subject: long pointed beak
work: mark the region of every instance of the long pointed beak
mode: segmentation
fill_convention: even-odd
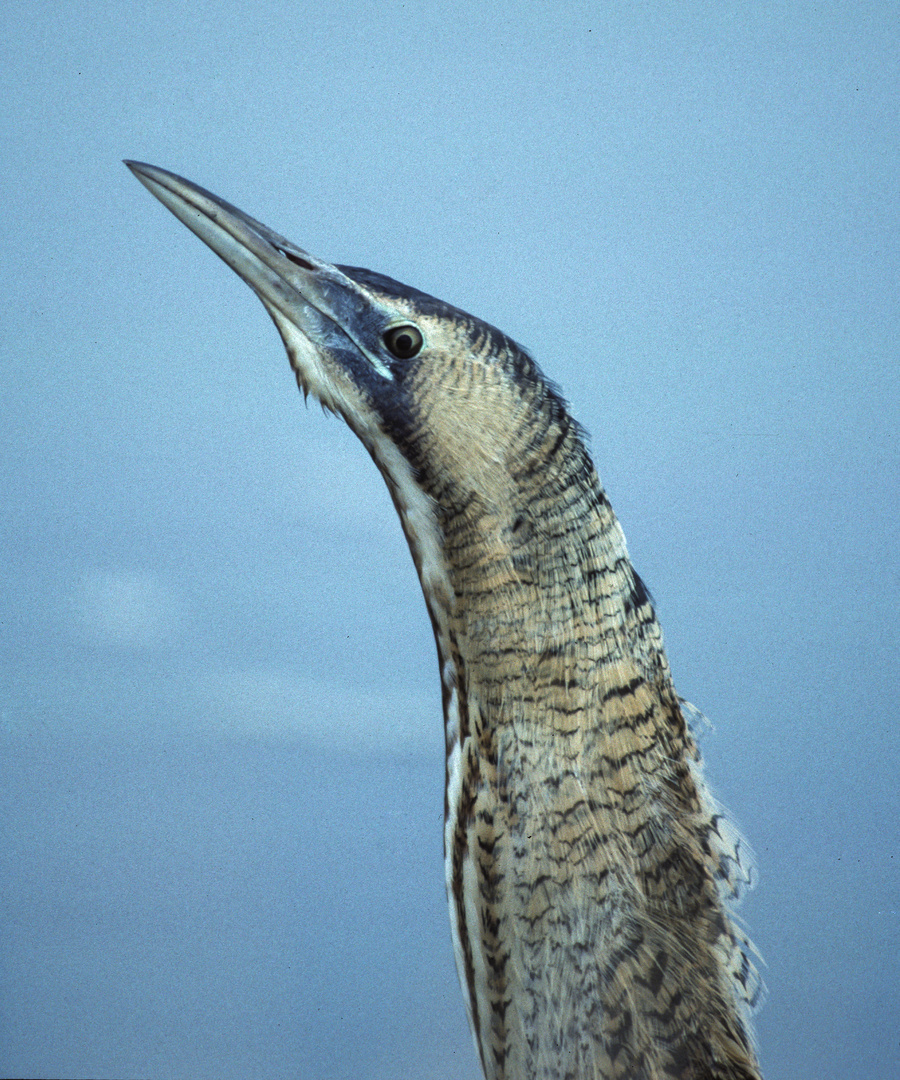
[[[257,293],[281,332],[289,351],[297,330],[313,347],[346,347],[348,338],[383,378],[391,379],[391,373],[354,333],[354,323],[371,309],[371,299],[362,293],[359,286],[334,266],[313,256],[249,215],[190,181],[158,167],[134,161],[124,162],[142,184],[220,257]],[[305,386],[307,373],[297,370]]]

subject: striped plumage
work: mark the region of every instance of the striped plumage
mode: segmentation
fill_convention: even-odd
[[[132,163],[136,176],[252,286],[275,319],[302,387],[344,418],[367,447],[389,486],[413,555],[435,631],[442,679],[447,755],[445,842],[446,882],[457,965],[478,1052],[486,1080],[749,1080],[758,1076],[748,1019],[761,988],[746,939],[728,914],[728,904],[749,876],[745,850],[704,789],[697,749],[671,677],[651,599],[628,559],[625,542],[579,432],[563,402],[528,356],[501,332],[433,298],[369,271],[321,262],[210,194],[164,171]]]

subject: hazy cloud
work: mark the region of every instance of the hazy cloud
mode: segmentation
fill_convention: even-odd
[[[182,620],[178,602],[172,590],[151,574],[137,571],[96,569],[82,574],[74,586],[70,599],[71,614],[75,626],[83,633],[101,643],[132,648],[149,648],[169,643],[177,637]]]
[[[443,726],[439,701],[414,690],[385,691],[350,685],[341,687],[332,682],[308,677],[286,670],[260,668],[229,670],[199,675],[192,688],[198,700],[186,711],[188,715],[203,715],[207,724],[221,724],[223,735],[280,740],[298,739],[324,749],[377,754],[406,754],[420,750],[440,753]]]

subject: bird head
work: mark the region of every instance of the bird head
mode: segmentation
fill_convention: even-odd
[[[558,394],[526,352],[496,328],[425,293],[370,270],[329,264],[202,188],[167,171],[142,163],[126,162],[134,174],[169,209],[224,260],[255,291],[279,329],[301,389],[346,421],[370,452],[387,482],[408,534],[419,531],[410,517],[410,508],[441,523],[460,516],[496,519],[496,526],[524,537],[523,525],[532,515],[537,485],[554,482],[554,453],[570,462],[574,444],[587,467],[576,427]]]

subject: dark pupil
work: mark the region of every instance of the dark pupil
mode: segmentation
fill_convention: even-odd
[[[422,346],[422,339],[416,327],[401,327],[387,332],[384,340],[391,352],[397,357],[403,359],[413,358]]]

